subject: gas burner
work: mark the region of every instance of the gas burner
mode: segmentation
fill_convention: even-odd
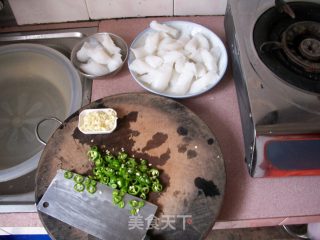
[[[285,49],[284,50],[288,58],[293,62],[308,72],[313,72],[320,73],[320,62],[318,61],[320,57],[320,23],[314,22],[307,22],[298,22],[290,25],[288,29],[283,33],[282,42]]]
[[[320,31],[320,23],[308,21],[303,22],[297,22],[291,25],[282,33],[281,42],[272,41],[263,43],[260,47],[260,51],[264,52],[277,50],[282,49],[286,56],[290,61],[303,69],[308,72],[315,73],[319,73],[320,71]]]
[[[320,14],[320,5],[315,3],[298,2],[294,3],[288,3],[296,16],[294,20],[287,15],[281,14],[275,7],[271,8],[261,15],[255,25],[253,33],[254,44],[257,52],[260,58],[265,65],[282,80],[300,89],[313,93],[320,93]]]

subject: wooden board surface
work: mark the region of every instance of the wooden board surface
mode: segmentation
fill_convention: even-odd
[[[159,222],[148,233],[152,239],[203,239],[211,229],[219,212],[223,198],[225,183],[225,170],[223,158],[216,138],[202,120],[182,104],[170,99],[147,93],[134,93],[111,96],[91,103],[69,117],[56,131],[50,139],[42,154],[37,171],[36,182],[36,202],[40,200],[56,173],[57,169],[67,169],[83,174],[90,174],[92,166],[88,160],[86,154],[91,145],[96,145],[115,153],[119,152],[123,148],[125,152],[138,158],[144,158],[161,170],[160,178],[165,187],[163,192],[149,195],[149,201],[157,205],[158,209],[156,216]],[[113,133],[104,135],[84,135],[77,128],[79,111],[89,108],[109,108],[116,109],[118,116],[118,127]],[[56,239],[94,239],[93,237],[60,221],[39,212],[40,218],[50,235]]]

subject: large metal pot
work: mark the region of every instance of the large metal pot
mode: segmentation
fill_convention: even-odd
[[[63,120],[81,107],[82,93],[81,81],[77,72],[70,62],[65,56],[53,49],[41,45],[33,44],[13,44],[0,47],[0,160],[0,182],[8,181],[19,177],[36,169],[43,147],[43,145],[37,141],[34,130],[40,120],[53,116],[59,119]],[[56,123],[49,121],[43,123],[39,129],[39,133],[43,139],[48,139],[57,127]]]

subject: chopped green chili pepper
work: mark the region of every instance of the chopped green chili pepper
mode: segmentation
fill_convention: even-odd
[[[115,161],[112,161],[109,165],[112,169],[119,170],[121,165],[121,163],[117,160],[113,160]]]
[[[133,167],[128,167],[127,172],[129,174],[134,174],[135,170]]]
[[[149,174],[154,177],[154,176],[158,177],[159,175],[159,170],[155,169],[156,168],[152,168],[149,170]]]
[[[117,184],[115,183],[111,183],[109,186],[112,188],[116,189],[117,188]]]
[[[126,159],[128,155],[126,153],[122,152],[121,151],[118,155],[118,159],[121,160],[125,160]]]
[[[115,196],[113,196],[113,202],[117,204],[118,203],[123,200],[121,199],[124,198],[118,195]]]
[[[100,155],[100,153],[99,153],[97,148],[90,148],[92,149],[88,151],[88,154],[89,160],[93,161],[97,159]]]
[[[110,162],[115,159],[114,158],[112,155],[107,155],[104,157],[105,161]]]
[[[140,193],[139,197],[142,199],[146,200],[147,197],[145,193],[141,192],[143,193]]]
[[[115,170],[109,167],[105,167],[103,170],[103,173],[108,176],[110,177],[115,174]]]
[[[148,161],[144,159],[141,159],[140,162],[141,165],[148,165]]]
[[[136,200],[130,200],[129,203],[129,205],[133,208],[137,207],[138,205],[138,201]]]
[[[135,215],[138,214],[139,210],[140,209],[134,208],[133,207],[130,211],[131,215]]]
[[[84,183],[87,189],[94,189],[89,187],[91,186],[96,187],[97,181],[116,189],[112,192],[114,204],[121,208],[125,206],[124,200],[123,199],[126,193],[137,196],[143,199],[147,199],[149,192],[161,192],[163,187],[161,184],[159,178],[160,173],[159,170],[149,164],[147,160],[143,159],[136,160],[135,158],[130,156],[123,149],[115,155],[111,154],[108,150],[99,152],[98,147],[92,146],[88,152],[88,159],[93,162],[94,166],[92,170],[94,176],[89,176],[89,178],[85,179]],[[144,201],[140,202],[136,201],[137,203],[133,205],[131,211],[134,215],[138,213],[139,209],[144,206]]]
[[[90,180],[90,185],[95,186],[97,185],[97,181],[93,179]]]
[[[103,161],[104,162],[102,158],[101,157],[100,155],[99,157],[94,160],[95,166],[99,166],[98,167],[103,165]]]
[[[87,186],[87,191],[92,194],[96,192],[96,187],[92,185],[88,185],[90,186]]]
[[[147,172],[148,170],[148,166],[144,165],[140,165],[139,168],[140,171],[143,172]]]
[[[132,166],[130,167],[135,167],[137,164],[136,160],[133,158],[128,158],[127,165]]]
[[[145,202],[143,201],[139,201],[138,204],[139,205],[136,207],[141,208],[145,205]]]
[[[85,188],[85,186],[81,183],[77,183],[74,185],[74,189],[79,192],[82,192]]]
[[[108,184],[109,182],[109,177],[107,176],[103,176],[105,177],[101,177],[100,182],[104,184]]]
[[[82,183],[84,181],[84,177],[78,174],[76,174],[73,179],[75,179],[73,180],[77,183]]]
[[[85,186],[89,186],[91,182],[91,179],[87,178],[86,177],[84,181],[83,182],[83,183]]]
[[[125,180],[123,178],[119,177],[117,180],[117,182],[116,182],[118,187],[121,188],[125,185]]]
[[[150,190],[149,186],[145,185],[142,186],[140,191],[143,193],[148,194]]]
[[[159,183],[156,182],[152,184],[152,191],[157,192],[161,192],[162,190],[162,185]]]
[[[119,193],[119,197],[120,196],[124,197],[127,191],[125,190],[127,189],[121,189]]]
[[[71,179],[73,177],[73,173],[69,171],[65,171],[64,173],[64,177],[67,179]]]
[[[129,194],[133,195],[137,195],[138,194],[140,190],[140,186],[136,185],[131,185],[130,187],[129,185],[128,192]]]
[[[125,203],[122,199],[118,204],[117,202],[117,206],[120,208],[124,208],[125,204]]]

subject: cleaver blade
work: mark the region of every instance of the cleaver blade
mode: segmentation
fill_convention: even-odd
[[[128,202],[133,199],[142,201],[142,199],[126,194],[123,199],[125,202],[125,207],[122,209],[112,203],[112,193],[114,189],[103,184],[97,183],[97,191],[93,194],[89,193],[85,190],[81,192],[74,191],[74,186],[75,182],[71,179],[64,178],[64,170],[59,169],[56,175],[41,199],[37,205],[38,211],[42,212],[98,238],[103,239],[111,239],[115,240],[119,239],[135,239],[140,240],[144,238],[154,215],[157,209],[156,205],[145,201],[145,206],[140,209],[138,215],[133,216],[129,213],[131,208]]]

